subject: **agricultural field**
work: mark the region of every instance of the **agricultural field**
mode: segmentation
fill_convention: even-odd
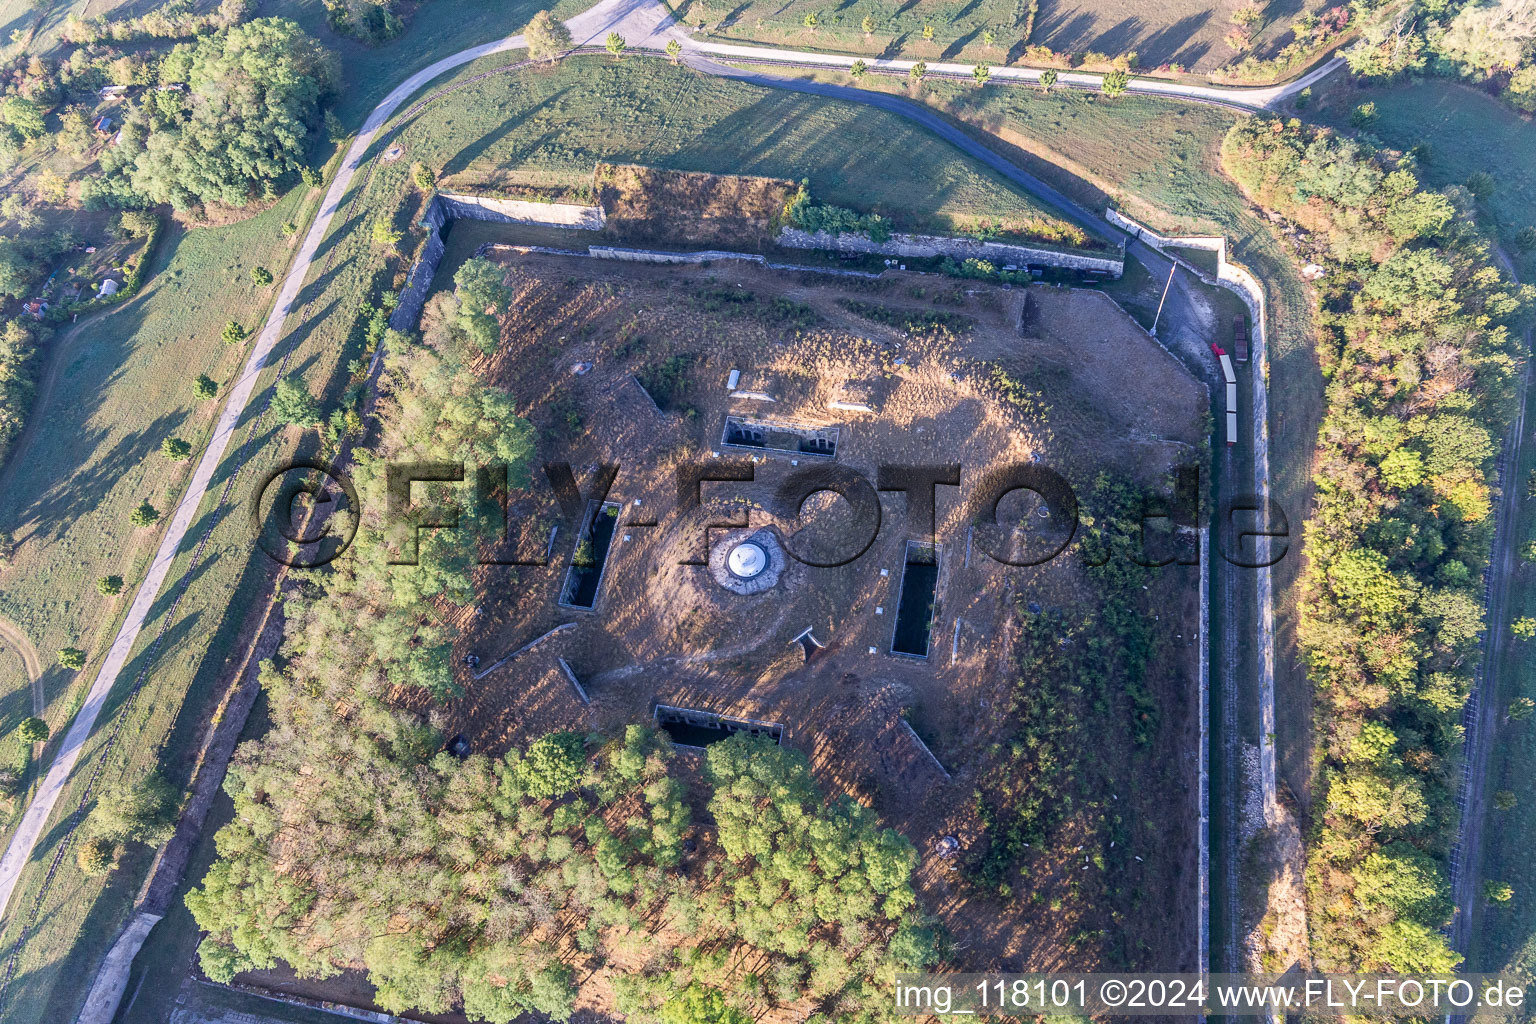
[[[1241,0],[1191,0],[1153,5],[1115,0],[920,0],[895,6],[875,0],[856,0],[831,7],[816,0],[773,0],[735,5],[724,0],[671,0],[670,5],[681,21],[723,41],[763,43],[806,49],[916,58],[984,60],[996,64],[1025,61],[1027,47],[1045,47],[1059,55],[1073,54],[1096,66],[1134,53],[1138,69],[1205,75],[1245,54],[1226,42]],[[1292,0],[1284,5],[1270,5],[1248,51],[1262,59],[1291,41],[1290,18],[1326,5],[1314,0]]]

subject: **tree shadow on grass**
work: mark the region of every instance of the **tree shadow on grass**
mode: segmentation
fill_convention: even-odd
[[[71,471],[67,466],[49,467],[58,474],[44,492],[22,508],[20,518],[36,520],[38,525],[31,538],[48,543],[59,539],[75,521],[94,513],[101,497],[118,485],[129,470],[142,464],[145,459],[158,456],[160,445],[182,419],[181,414],[163,414],[140,430],[120,439],[105,452],[94,456],[90,465]],[[95,444],[103,443],[106,431],[90,431],[82,435]],[[145,494],[152,499],[157,495]]]

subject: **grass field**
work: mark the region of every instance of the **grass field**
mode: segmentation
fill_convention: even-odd
[[[1350,119],[1357,106],[1374,102],[1376,113],[1363,132],[1400,151],[1423,145],[1417,172],[1425,182],[1436,187],[1465,183],[1474,172],[1488,172],[1494,179],[1493,193],[1480,204],[1486,219],[1518,262],[1523,280],[1536,280],[1536,252],[1518,253],[1510,243],[1521,229],[1536,224],[1536,129],[1528,118],[1479,90],[1433,78],[1389,88],[1364,87],[1342,76],[1318,98],[1316,109],[1307,116],[1354,134]]]
[[[0,576],[0,614],[31,638],[47,668],[42,681],[48,721],[57,733],[73,713],[154,550],[160,531],[131,527],[127,516],[147,499],[167,517],[183,490],[192,462],[173,463],[158,453],[162,439],[178,435],[200,450],[212,426],[218,402],[197,402],[192,393],[192,378],[204,372],[223,385],[233,377],[245,357],[244,346],[225,346],[219,334],[229,318],[253,327],[271,300],[271,289],[257,289],[249,274],[256,265],[280,269],[288,263],[291,240],[279,230],[284,221],[302,218],[301,207],[314,207],[314,198],[300,189],[261,215],[231,227],[190,230],[172,226],[161,239],[142,293],[122,305],[63,326],[47,349],[29,429],[0,475],[0,522],[19,542],[14,566]],[[0,736],[33,710],[25,677],[9,662],[0,666]],[[87,651],[87,669],[74,674],[53,666],[55,652],[66,645]],[[109,599],[96,593],[97,578],[116,574],[128,581],[122,595]]]
[[[831,7],[820,0],[763,0],[738,4],[729,0],[668,0],[681,20],[719,39],[795,46],[799,48],[932,59],[962,57],[999,63],[1019,61],[1027,45],[1045,46],[1058,53],[1097,54],[1110,58],[1135,52],[1141,69],[1165,69],[1169,64],[1203,75],[1241,55],[1224,41],[1241,0],[1173,0],[1155,5],[1129,0],[912,0],[897,7],[872,0],[848,0]],[[1268,6],[1266,27],[1256,39],[1256,51],[1261,57],[1290,39],[1287,27],[1292,16],[1317,3],[1288,0]],[[871,32],[864,32],[864,18],[872,19]],[[933,29],[931,40],[923,37],[928,26]],[[804,22],[814,14],[814,29]]]
[[[599,159],[691,171],[719,171],[810,181],[811,193],[824,202],[882,212],[902,226],[965,230],[982,221],[1056,220],[993,172],[959,157],[950,147],[896,116],[856,105],[774,91],[701,75],[658,61],[631,58],[621,63],[590,59],[496,76],[456,92],[404,131],[405,163],[416,159],[442,171],[446,185],[568,188],[587,184]],[[901,153],[901,161],[881,159],[889,153]]]

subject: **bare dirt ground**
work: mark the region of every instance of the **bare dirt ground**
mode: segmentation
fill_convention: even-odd
[[[538,461],[568,461],[584,490],[599,463],[620,467],[608,498],[623,505],[594,611],[559,606],[576,526],[561,528],[548,567],[485,567],[477,606],[444,610],[485,677],[461,664],[465,695],[440,709],[402,693],[450,735],[462,732],[475,750],[498,751],[555,729],[614,728],[649,717],[656,702],[784,724],[785,742],[808,753],[823,784],[873,806],[922,850],[921,894],[955,936],[968,968],[1047,969],[1092,956],[1072,937],[1097,928],[1133,927],[1157,941],[1156,968],[1192,965],[1196,922],[1194,797],[1197,574],[1168,572],[1154,585],[1171,644],[1149,681],[1164,707],[1150,779],[1126,778],[1120,794],[1144,854],[1135,885],[1157,903],[1140,926],[1093,920],[1093,907],[1050,913],[1079,889],[1073,865],[1044,865],[1031,911],[979,896],[933,848],[947,834],[968,842],[980,833],[972,799],[985,751],[1010,732],[1002,714],[1016,674],[1008,648],[1018,602],[1070,607],[1093,598],[1078,560],[1065,556],[1026,570],[993,562],[970,545],[974,486],[990,468],[1035,459],[1063,473],[1083,496],[1103,470],[1157,487],[1203,437],[1204,394],[1187,373],[1102,294],[1045,287],[1011,288],[899,273],[875,281],[729,265],[662,267],[497,250],[516,295],[503,328],[504,347],[482,369],[512,393],[539,433]],[[942,552],[929,658],[890,655],[907,539],[919,538],[900,493],[883,493],[880,528],[865,553],[844,566],[820,569],[787,560],[778,585],[747,598],[721,588],[699,562],[707,554],[701,515],[837,547],[858,532],[843,499],[809,502],[798,519],[775,504],[773,490],[795,471],[829,461],[875,482],[880,464],[962,464],[962,487],[937,487],[935,536]],[[840,431],[836,459],[721,446],[726,415]],[[751,462],[753,483],[703,484],[703,512],[678,514],[677,466],[713,456]],[[524,515],[521,552],[541,555],[558,512],[541,480],[512,513]],[[998,514],[1038,524],[1036,497],[1004,500]],[[575,624],[493,671],[485,668],[563,623]],[[794,638],[809,627],[824,648],[808,661]],[[738,389],[774,399],[732,398],[725,388],[731,370],[741,371]],[[593,703],[583,705],[557,659],[569,664]],[[830,408],[831,400],[867,404],[869,413]],[[1105,754],[1131,772],[1130,753]]]

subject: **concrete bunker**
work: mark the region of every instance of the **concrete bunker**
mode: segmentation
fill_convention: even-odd
[[[930,651],[938,579],[941,562],[941,551],[938,546],[909,540],[906,544],[903,571],[890,651],[899,656],[926,659]]]
[[[840,434],[840,427],[815,427],[753,420],[736,416],[727,416],[721,442],[723,446],[775,451],[792,454],[835,458]]]
[[[667,732],[675,745],[700,749],[740,733],[756,736],[765,736],[777,745],[782,743],[783,725],[779,723],[728,716],[706,711],[657,704],[653,713],[653,721],[657,727]]]
[[[577,542],[561,593],[559,604],[566,607],[588,609],[595,608],[618,520],[620,505],[616,502],[593,502]]]

